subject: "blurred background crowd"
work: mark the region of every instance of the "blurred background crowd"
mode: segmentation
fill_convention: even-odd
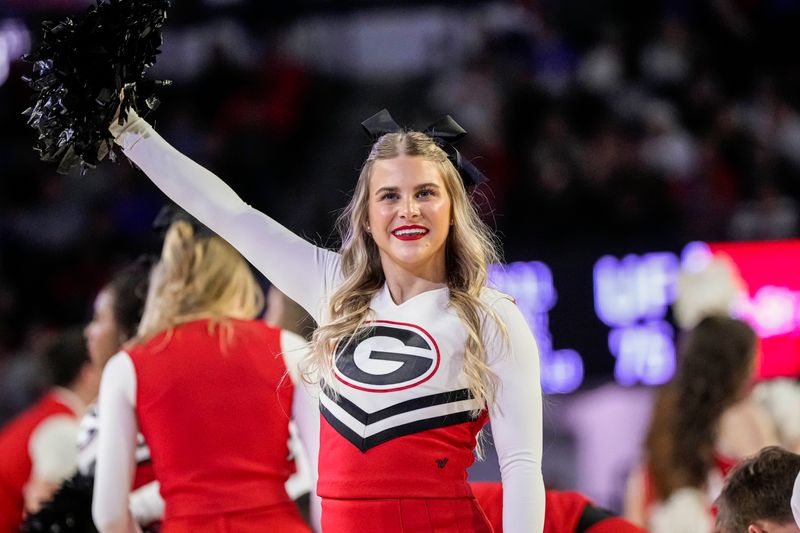
[[[150,119],[171,143],[224,178],[245,200],[316,243],[336,246],[331,224],[353,186],[368,143],[358,123],[385,106],[401,124],[422,128],[448,112],[470,133],[458,148],[492,180],[479,199],[483,214],[500,235],[508,261],[599,253],[630,248],[675,249],[690,241],[795,239],[800,231],[800,66],[794,54],[800,33],[800,3],[793,0],[542,0],[391,3],[379,0],[260,2],[253,0],[173,0],[160,57],[150,75],[174,81],[161,92],[163,104]],[[59,175],[30,149],[34,136],[21,115],[32,95],[21,79],[31,68],[18,57],[35,46],[39,21],[84,11],[87,0],[3,0],[0,4],[0,398],[0,425],[33,401],[45,387],[40,357],[64,329],[89,321],[92,298],[113,272],[137,255],[158,249],[151,223],[165,198],[123,158],[83,174]],[[582,489],[609,506],[621,510],[625,477],[632,468],[632,454],[611,462],[611,473],[592,475],[600,444],[630,438],[634,452],[649,420],[649,390],[643,390],[641,403],[616,398],[607,403],[609,415],[587,409],[596,396],[551,399],[545,417],[545,476],[550,485]],[[558,426],[563,411],[579,426],[602,425],[589,441]],[[617,416],[614,401],[638,410],[627,428],[608,429],[606,421]]]

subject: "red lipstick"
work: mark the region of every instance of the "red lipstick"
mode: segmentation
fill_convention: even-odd
[[[429,233],[429,228],[419,225],[403,225],[391,231],[392,235],[401,240],[406,241],[419,240]]]

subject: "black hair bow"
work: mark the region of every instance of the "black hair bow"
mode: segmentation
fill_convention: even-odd
[[[458,171],[466,188],[474,187],[489,180],[475,165],[460,155],[460,153],[452,144],[463,138],[468,133],[449,115],[445,115],[422,131],[429,136],[447,153],[448,157]],[[380,137],[388,133],[394,133],[403,131],[386,108],[378,112],[361,123],[362,127],[374,142]]]
[[[160,210],[153,223],[153,228],[165,234],[174,222],[180,221],[184,221],[188,223],[192,226],[195,235],[199,237],[210,237],[216,235],[215,233],[183,209],[171,204],[167,204]]]

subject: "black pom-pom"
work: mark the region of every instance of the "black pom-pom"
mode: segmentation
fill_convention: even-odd
[[[57,22],[47,21],[42,24],[42,38],[38,48],[23,59],[33,64],[32,75],[23,79],[35,92],[32,105],[22,113],[29,117],[28,124],[39,132],[34,147],[44,161],[58,163],[58,172],[65,173],[78,166],[82,172],[95,166],[107,156],[114,160],[113,141],[108,129],[120,104],[120,93],[124,89],[120,113],[123,120],[131,108],[143,116],[158,106],[159,101],[155,94],[157,87],[170,83],[163,80],[148,80],[144,78],[146,70],[154,64],[162,42],[161,29],[165,21],[169,0],[99,0],[81,17],[69,17]]]
[[[48,502],[37,512],[26,517],[20,529],[20,533],[97,533],[92,520],[91,511],[94,478],[77,474],[63,483],[52,499]]]

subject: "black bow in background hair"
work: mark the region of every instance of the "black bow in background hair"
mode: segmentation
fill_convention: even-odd
[[[449,114],[427,127],[423,132],[432,138],[447,153],[448,157],[458,171],[466,188],[474,187],[489,180],[486,176],[468,160],[462,157],[453,144],[463,138],[467,133]],[[362,122],[361,126],[374,142],[384,134],[404,131],[393,118],[387,109],[383,109]]]
[[[210,237],[216,235],[214,232],[204,225],[183,209],[171,204],[167,204],[160,210],[153,223],[153,229],[161,232],[165,234],[173,223],[180,220],[188,222],[192,227],[196,236],[201,237]]]

